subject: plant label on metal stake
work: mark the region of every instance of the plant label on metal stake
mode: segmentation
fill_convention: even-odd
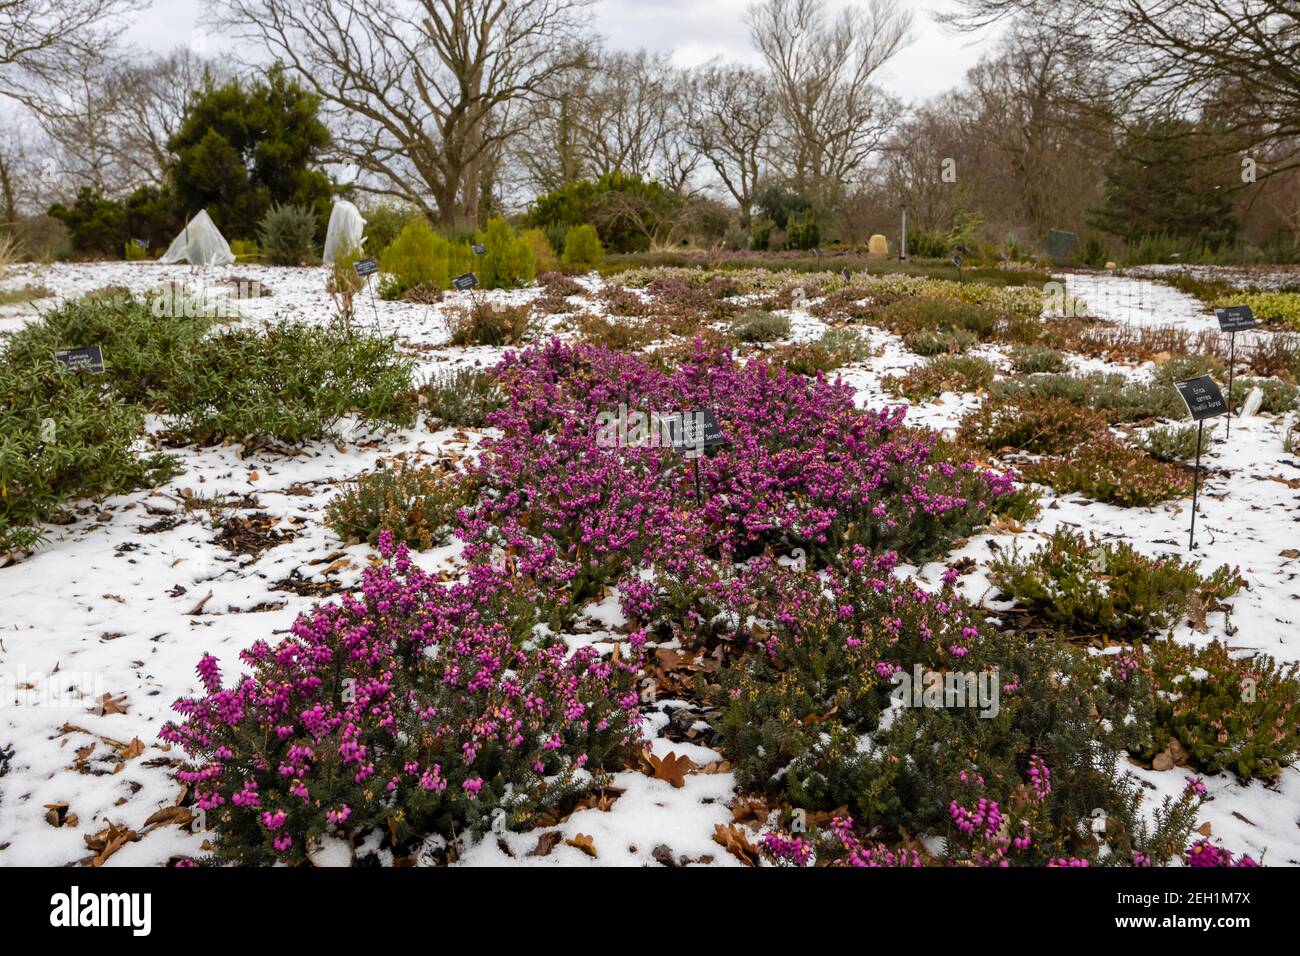
[[[674,450],[685,454],[692,459],[697,505],[701,499],[698,460],[707,448],[726,443],[726,439],[711,409],[684,412],[680,415],[668,418],[667,423],[672,444]]]
[[[1221,332],[1227,332],[1230,336],[1230,358],[1228,370],[1228,399],[1231,404],[1235,359],[1235,334],[1239,331],[1243,331],[1255,328],[1258,324],[1249,305],[1240,305],[1215,309]],[[1229,404],[1224,438],[1230,437],[1230,429],[1232,414]]]
[[[1194,470],[1193,497],[1191,523],[1189,534],[1189,550],[1194,548],[1195,521],[1198,502],[1200,456],[1205,420],[1228,412],[1228,407],[1216,383],[1207,375],[1174,384],[1194,421],[1198,424],[1196,456]]]
[[[353,267],[357,276],[363,280],[369,292],[372,303],[372,311],[374,315],[376,330],[380,330],[380,324],[375,301],[373,287],[368,278],[379,273],[379,265],[374,258],[366,258],[355,261]]]

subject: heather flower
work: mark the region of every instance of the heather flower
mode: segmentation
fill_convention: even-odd
[[[775,832],[767,832],[762,838],[761,849],[770,857],[779,864],[789,865],[802,868],[807,866],[812,860],[814,853],[813,845],[802,837],[791,837]]]
[[[165,725],[159,736],[184,748],[194,761],[179,774],[194,789],[196,805],[209,812],[217,856],[244,862],[300,861],[313,835],[330,826],[360,834],[397,820],[412,839],[450,819],[457,828],[486,829],[498,801],[488,793],[508,794],[512,819],[526,826],[530,816],[590,782],[637,747],[641,716],[632,681],[640,665],[636,651],[608,661],[589,646],[569,654],[562,643],[516,648],[507,625],[518,583],[510,572],[475,572],[472,582],[445,582],[400,559],[402,548],[393,548],[386,563],[366,571],[358,590],[300,616],[286,639],[274,647],[259,642],[242,655],[252,672],[232,688],[221,687],[213,659],[201,663],[206,695],[174,704],[182,720]],[[263,841],[266,831],[273,833],[274,858]]]
[[[1039,756],[1036,754],[1031,756],[1028,774],[1030,781],[1030,787],[1037,801],[1044,799],[1052,792],[1051,773],[1049,769]]]
[[[1211,843],[1208,838],[1202,838],[1189,847],[1184,856],[1186,866],[1193,867],[1251,868],[1260,866],[1252,857],[1246,854],[1236,859],[1231,851]]]

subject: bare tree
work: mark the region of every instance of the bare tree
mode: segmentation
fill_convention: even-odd
[[[5,121],[0,126],[0,233],[17,222],[23,214],[33,209],[42,192],[41,177],[52,178],[48,165],[42,166],[38,158],[38,150],[33,147],[34,132],[30,126],[13,121]]]
[[[876,87],[872,80],[880,68],[904,45],[911,22],[911,14],[900,9],[896,0],[870,0],[859,6],[846,7],[833,19],[827,14],[825,0],[764,0],[748,9],[750,38],[770,69],[783,122],[779,140],[783,160],[797,188],[825,200],[861,173],[868,158],[878,148],[901,110],[899,104]]]
[[[87,62],[100,60],[129,24],[127,15],[141,6],[141,0],[0,0],[0,95],[19,101],[38,113],[48,110],[50,89],[57,89],[64,79],[79,73]]]
[[[1194,113],[1232,89],[1238,108],[1228,129],[1230,151],[1259,151],[1272,160],[1259,175],[1274,175],[1300,166],[1300,41],[1300,6],[1293,0],[1024,0],[961,0],[961,6],[946,19],[960,29],[975,30],[1008,18],[1052,26],[1090,39],[1118,76],[1121,92],[1149,114]]]
[[[611,52],[589,49],[575,68],[553,79],[534,99],[513,151],[523,177],[536,192],[547,192],[573,180],[619,172],[657,180],[681,195],[689,191],[689,182],[702,159],[685,138],[687,84],[684,72],[674,67],[667,56],[645,52]]]
[[[170,159],[166,141],[179,128],[192,95],[204,86],[230,75],[224,68],[182,48],[166,56],[135,62],[90,61],[79,71],[64,77],[49,106],[31,114],[49,141],[49,155],[58,168],[62,184],[75,188],[86,186],[104,195],[117,196],[141,185],[163,186]]]
[[[1114,148],[1116,112],[1122,108],[1110,88],[1105,71],[1087,37],[1052,23],[1017,23],[1003,41],[996,55],[984,60],[968,73],[967,89],[957,96],[956,109],[964,118],[972,154],[959,164],[958,177],[979,176],[979,187],[1002,222],[1027,228],[1038,237],[1050,227],[1082,227],[1088,204],[1099,198],[1102,159]]]
[[[684,70],[672,68],[664,85],[665,99],[665,121],[657,152],[657,157],[653,170],[653,177],[670,188],[680,197],[687,198],[698,194],[701,190],[695,183],[695,174],[704,160],[702,154],[693,146],[687,133],[691,108],[691,87],[688,75]]]
[[[673,69],[666,55],[640,50],[634,53],[608,52],[600,56],[587,72],[584,108],[578,116],[582,127],[580,141],[588,168],[597,176],[613,172],[623,172],[646,176],[653,176],[660,149],[669,131]]]
[[[547,193],[582,178],[589,172],[582,140],[584,124],[582,118],[586,102],[586,92],[592,73],[588,61],[580,66],[554,75],[536,89],[536,94],[524,107],[527,114],[511,147],[511,160],[523,188],[533,194]]]
[[[131,176],[122,163],[120,145],[114,134],[115,121],[125,107],[126,88],[121,74],[108,62],[91,62],[63,78],[52,104],[41,110],[32,110],[32,116],[47,138],[47,159],[52,161],[57,171],[57,194],[62,198],[82,187],[88,187],[99,194],[114,196],[127,191],[132,184]]]
[[[187,46],[180,46],[168,54],[125,65],[116,74],[115,81],[120,90],[117,109],[110,118],[118,162],[133,185],[146,183],[162,187],[170,158],[167,141],[179,129],[194,95],[206,88],[218,85],[232,78],[233,74],[222,62],[199,55]]]
[[[259,43],[298,74],[325,102],[335,137],[335,160],[353,163],[370,176],[357,183],[362,190],[407,200],[444,223],[474,224],[478,219],[483,165],[518,131],[525,111],[504,109],[509,103],[534,97],[550,78],[578,64],[576,53],[588,19],[588,0],[218,0],[218,19],[241,37]]]
[[[740,226],[749,229],[754,198],[763,177],[777,122],[775,97],[768,77],[760,71],[740,65],[715,62],[700,68],[691,76],[685,102],[687,107],[685,128],[688,144],[704,158],[740,208]]]
[[[905,207],[916,229],[945,233],[952,228],[960,212],[970,210],[977,198],[971,150],[966,137],[966,126],[959,112],[959,101],[950,96],[918,110],[901,124],[888,143],[883,178],[891,203]]]

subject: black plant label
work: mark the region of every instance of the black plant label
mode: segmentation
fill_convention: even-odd
[[[1217,308],[1215,312],[1222,332],[1236,332],[1255,328],[1258,324],[1251,308],[1248,304],[1223,308]]]
[[[105,372],[105,367],[101,348],[98,344],[90,346],[56,351],[55,358],[65,369],[71,371],[84,370],[97,373]]]
[[[1174,384],[1187,407],[1194,421],[1200,421],[1229,412],[1227,406],[1218,385],[1207,375]]]

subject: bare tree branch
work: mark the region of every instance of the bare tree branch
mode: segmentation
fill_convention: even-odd
[[[525,113],[508,105],[533,98],[549,79],[577,65],[589,0],[218,0],[217,21],[234,29],[241,38],[258,44],[297,73],[324,100],[335,137],[335,160],[353,163],[368,175],[357,184],[363,190],[400,197],[446,223],[473,223],[478,219],[479,182],[485,166],[519,130]]]

